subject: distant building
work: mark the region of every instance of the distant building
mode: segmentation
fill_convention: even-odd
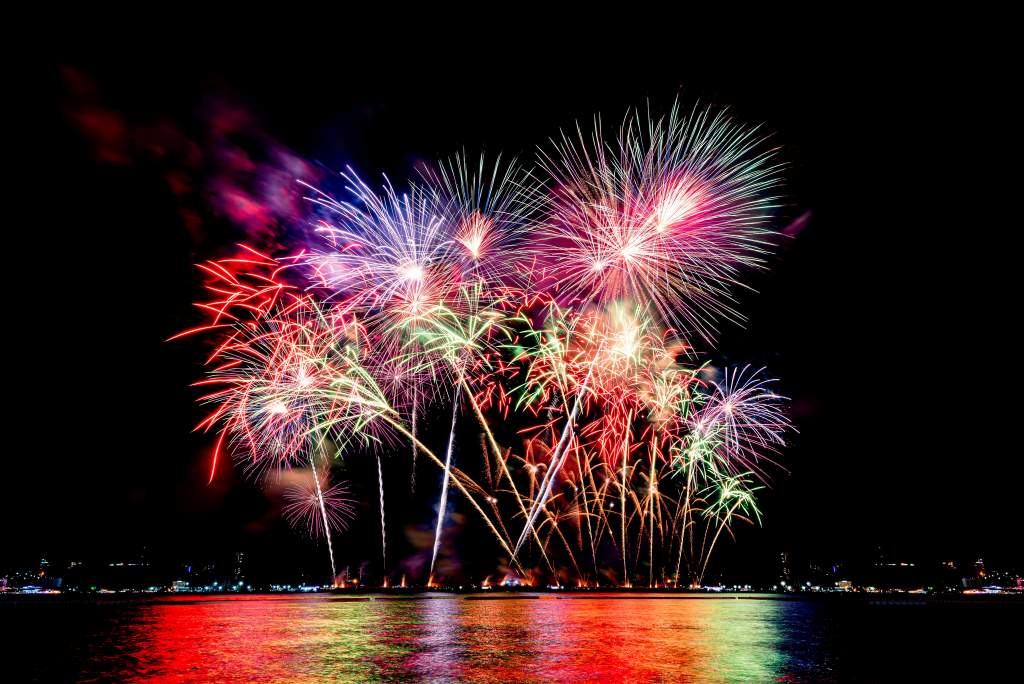
[[[235,582],[242,582],[244,578],[245,553],[240,551],[235,553],[234,558],[233,570],[232,577]]]
[[[987,575],[983,559],[980,556],[974,563],[974,570],[975,576],[979,578],[983,578]]]
[[[789,552],[784,551],[779,554],[779,562],[780,566],[779,571],[780,580],[782,584],[789,584],[793,581],[792,562],[791,556]]]
[[[961,578],[961,583],[964,588],[975,589],[986,586],[988,574],[983,560],[980,556],[970,567],[970,574]]]

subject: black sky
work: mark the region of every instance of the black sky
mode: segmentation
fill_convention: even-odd
[[[219,547],[259,548],[305,558],[305,544],[277,522],[272,507],[236,473],[207,488],[204,478],[206,439],[189,434],[197,416],[189,383],[201,372],[196,348],[162,341],[193,321],[194,263],[215,254],[231,233],[223,220],[205,213],[199,239],[184,226],[178,201],[165,182],[166,167],[143,154],[128,163],[104,163],[72,115],[81,97],[68,88],[68,68],[95,84],[96,100],[134,125],[166,125],[197,139],[211,101],[228,101],[251,113],[267,136],[326,170],[352,164],[368,177],[382,170],[399,181],[417,161],[483,147],[528,157],[536,143],[598,112],[615,121],[631,106],[665,107],[674,97],[730,106],[738,117],[771,130],[788,165],[784,224],[807,214],[806,225],[752,281],[758,292],[743,296],[746,328],[724,327],[717,360],[768,366],[792,401],[799,431],[765,500],[765,527],[741,535],[758,559],[782,549],[823,557],[850,557],[883,547],[889,555],[958,557],[979,553],[1020,561],[1019,458],[1011,394],[1019,352],[1002,337],[1017,308],[1010,295],[1009,238],[1017,218],[999,215],[1003,172],[991,162],[1004,135],[995,116],[1002,87],[989,64],[966,65],[952,55],[909,50],[903,54],[825,42],[780,54],[769,45],[731,61],[705,55],[631,53],[630,59],[570,56],[495,57],[482,48],[434,62],[415,50],[391,67],[372,59],[238,58],[229,60],[142,55],[114,61],[40,60],[17,107],[26,120],[9,133],[24,186],[16,193],[6,291],[16,313],[8,318],[11,376],[3,504],[4,554],[130,553],[142,546],[188,555]]]

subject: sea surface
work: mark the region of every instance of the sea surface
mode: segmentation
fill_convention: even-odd
[[[0,596],[1,681],[180,682],[321,682],[329,681],[488,682],[691,681],[695,682],[964,681],[1022,681],[1024,603],[1012,600],[928,600],[849,597],[814,599],[751,595],[500,595],[348,596],[317,594],[309,595],[169,596],[146,598],[96,598]]]

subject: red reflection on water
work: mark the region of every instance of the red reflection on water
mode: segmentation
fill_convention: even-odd
[[[277,681],[286,682],[399,680],[410,681],[560,681],[771,680],[781,676],[784,663],[778,630],[780,604],[772,601],[558,596],[480,600],[466,597],[433,595],[417,599],[379,598],[359,601],[329,596],[174,598],[145,605],[112,637],[124,645],[102,665],[117,678],[154,682],[187,681]]]
[[[301,664],[293,659],[302,644],[291,638],[289,625],[303,618],[303,613],[315,609],[316,604],[306,597],[264,597],[260,596],[205,599],[175,598],[146,607],[129,631],[129,641],[135,646],[133,674],[148,682],[178,682],[193,679],[211,681],[315,681],[303,675]]]

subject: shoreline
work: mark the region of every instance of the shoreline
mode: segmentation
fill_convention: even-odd
[[[406,590],[401,592],[363,591],[347,590],[318,592],[174,593],[121,592],[100,594],[84,593],[42,594],[22,593],[0,593],[0,605],[35,604],[89,604],[96,605],[141,604],[165,605],[233,601],[276,601],[289,602],[304,598],[328,602],[345,602],[360,603],[439,600],[495,601],[548,600],[591,601],[651,600],[666,601],[753,601],[810,602],[876,606],[997,605],[1014,605],[1024,607],[1024,594],[993,594],[971,595],[953,594],[929,595],[898,593],[836,592],[779,593],[761,592],[694,592],[584,591],[516,591],[458,592]]]

